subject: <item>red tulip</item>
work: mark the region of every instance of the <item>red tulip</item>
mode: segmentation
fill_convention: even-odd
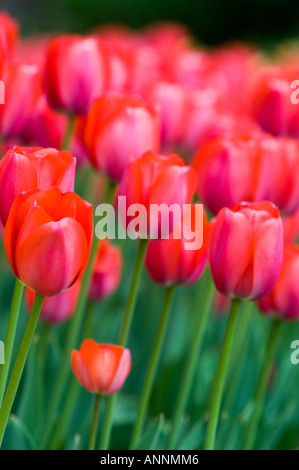
[[[123,173],[130,161],[138,159],[141,155],[147,151],[158,151],[160,143],[159,134],[160,132],[158,115],[156,111],[147,105],[144,101],[137,97],[111,94],[106,94],[94,101],[88,114],[85,135],[85,142],[88,150],[91,163],[99,170],[115,181],[119,181]]]
[[[131,355],[129,350],[117,345],[107,344],[98,344],[90,339],[86,339],[81,345],[80,351],[73,350],[71,358],[71,367],[74,374],[78,381],[91,393],[99,393],[105,395],[111,395],[117,392],[123,385],[131,369]]]
[[[93,270],[93,275],[89,292],[89,298],[95,300],[100,300],[112,294],[118,286],[120,281],[122,268],[122,253],[119,247],[111,244],[108,239],[103,239],[100,243]]]
[[[45,298],[40,315],[40,319],[45,322],[50,324],[54,324],[59,323],[65,321],[72,316],[75,310],[80,292],[81,284],[80,279],[68,289],[53,296]],[[29,311],[31,311],[35,295],[33,291],[27,288],[25,291],[25,298]]]
[[[75,35],[63,35],[55,38],[51,41],[47,53],[44,73],[45,81],[45,88],[49,101],[53,108],[60,109],[76,114],[81,114],[87,112],[94,98],[103,93],[107,86],[109,77],[108,62],[105,50],[99,40],[91,37],[82,37]]]
[[[149,274],[154,281],[159,284],[166,285],[179,284],[190,285],[196,282],[203,272],[207,262],[207,253],[206,248],[208,240],[209,228],[205,212],[199,221],[199,226],[196,226],[195,214],[196,208],[199,209],[200,205],[192,205],[190,210],[184,212],[182,219],[182,227],[175,229],[168,239],[156,240],[151,240],[149,243],[146,256],[146,267]],[[200,237],[200,231],[202,234],[202,239],[196,246],[186,249],[187,244],[190,243],[189,234],[190,229],[195,237]]]
[[[229,207],[244,200],[249,201],[261,200],[267,195],[268,185],[268,161],[259,139],[228,136],[220,136],[209,141],[199,149],[195,156],[192,164],[196,171],[198,179],[198,185],[197,192],[200,198],[212,213],[216,214],[222,207]]]
[[[0,135],[6,139],[14,137],[21,134],[36,104],[41,92],[41,86],[39,68],[35,65],[29,65],[22,63],[11,61],[6,61],[3,68],[1,79],[4,83],[5,89],[5,104],[0,106]]]
[[[70,287],[79,279],[86,267],[90,253],[93,226],[92,219],[92,206],[87,203],[74,193],[69,192],[63,193],[57,188],[51,188],[45,191],[34,190],[21,193],[15,200],[11,208],[4,232],[4,244],[7,257],[15,276],[28,287],[42,296],[52,296]]]
[[[63,114],[58,112],[51,108],[44,94],[41,94],[34,108],[27,121],[21,136],[22,140],[27,143],[44,147],[61,148],[62,141],[65,134],[67,122],[67,117]]]
[[[23,191],[27,191],[33,189],[40,189],[44,190],[54,186],[60,188],[62,192],[73,191],[74,187],[75,169],[75,159],[69,152],[52,149],[45,149],[37,147],[21,147],[15,146],[7,151],[0,163],[0,195],[1,199],[0,212],[0,218],[5,226],[10,209],[17,195]]]
[[[280,210],[285,215],[289,215],[295,212],[299,207],[299,143],[298,139],[269,137],[262,140],[262,144],[268,159],[268,164],[270,176],[268,180],[267,199],[272,201]]]
[[[194,170],[189,166],[184,165],[184,162],[176,155],[163,156],[148,152],[139,159],[131,163],[127,169],[122,179],[118,189],[118,207],[122,208],[120,218],[129,233],[133,234],[136,229],[134,222],[136,215],[136,211],[140,211],[141,220],[139,224],[138,231],[141,238],[163,238],[168,236],[173,230],[182,217],[183,209],[184,204],[191,204],[196,187],[196,176]],[[155,213],[158,211],[159,205],[161,209],[161,217]],[[120,197],[124,198],[124,207],[122,207]],[[174,211],[171,211],[171,205],[174,205]]]
[[[0,14],[0,52],[1,50],[5,59],[11,57],[12,53],[17,41],[19,33],[19,26],[15,19],[14,19],[6,12],[2,11]]]
[[[148,88],[146,92],[146,97],[147,101],[160,110],[161,118],[161,141],[163,145],[178,145],[181,140],[184,127],[187,116],[187,94],[183,87],[175,83],[159,81],[154,81]]]
[[[282,270],[278,281],[271,293],[265,298],[260,301],[259,304],[260,309],[266,314],[281,317],[287,320],[294,320],[299,318],[299,294],[298,287],[299,265],[299,247],[295,245],[285,245],[284,250],[284,258]]]
[[[278,67],[271,67],[261,71],[253,87],[252,95],[250,98],[250,112],[264,130],[275,136],[283,136],[290,135],[290,127],[293,114],[296,108],[291,101],[291,81],[283,69]]]
[[[217,289],[226,296],[251,300],[259,300],[271,292],[277,282],[281,271],[283,258],[283,234],[282,221],[278,209],[271,203],[267,201],[254,203],[241,203],[231,208],[222,208],[213,221],[209,245],[209,261],[212,275]]]

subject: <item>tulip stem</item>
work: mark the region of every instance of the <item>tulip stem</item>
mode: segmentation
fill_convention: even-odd
[[[175,285],[166,288],[164,304],[155,342],[152,350],[142,393],[136,422],[134,427],[129,449],[133,450],[138,442],[142,431],[149,402],[161,354],[163,344],[169,319],[169,318],[175,289]]]
[[[206,450],[213,450],[214,448],[217,428],[222,397],[224,387],[233,345],[233,340],[237,322],[238,314],[241,303],[241,299],[233,299],[232,301],[230,313],[227,325],[222,349],[219,363],[214,384],[211,406],[204,448]]]
[[[256,439],[256,435],[258,430],[258,426],[265,398],[273,357],[283,322],[280,320],[274,320],[269,336],[265,356],[260,374],[256,391],[255,396],[253,402],[254,406],[245,441],[244,450],[251,450],[254,445]]]
[[[10,314],[7,329],[5,341],[5,363],[0,366],[0,410],[1,407],[5,391],[12,353],[19,314],[20,309],[24,290],[24,285],[16,278],[14,291],[12,301]]]
[[[123,319],[122,327],[120,332],[118,344],[126,348],[132,320],[137,297],[140,281],[142,269],[148,244],[148,240],[143,239],[139,241],[139,246],[135,266],[132,280]],[[107,450],[109,445],[111,435],[113,418],[117,394],[113,394],[108,398],[106,408],[103,427],[100,444],[100,450]]]
[[[176,444],[182,418],[191,390],[198,364],[200,352],[207,326],[215,291],[214,285],[210,277],[207,277],[204,291],[200,290],[200,308],[197,301],[196,303],[195,322],[193,329],[193,335],[188,355],[186,360],[180,387],[174,409],[174,413],[172,421],[172,426],[167,446],[168,450],[174,449]]]
[[[100,394],[96,394],[95,399],[94,409],[92,423],[90,437],[88,448],[88,450],[94,450],[96,441],[96,437],[98,425],[99,416],[101,400],[101,396]]]
[[[72,136],[74,128],[75,120],[75,115],[71,114],[68,114],[67,117],[67,122],[64,136],[62,141],[61,148],[63,150],[69,150]]]
[[[0,414],[0,446],[1,446],[6,427],[18,388],[31,344],[36,328],[43,303],[44,297],[36,293],[35,296],[34,301],[24,334],[16,359],[9,383],[6,392]]]

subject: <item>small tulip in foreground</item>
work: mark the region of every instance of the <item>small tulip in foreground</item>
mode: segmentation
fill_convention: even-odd
[[[107,395],[111,395],[117,392],[123,385],[131,369],[131,355],[129,350],[117,345],[107,344],[97,344],[94,340],[88,339],[81,344],[80,352],[73,349],[71,359],[71,367],[74,374],[77,379],[89,392]]]
[[[15,276],[29,288],[42,296],[52,296],[72,286],[80,277],[85,269],[89,259],[92,237],[92,206],[83,200],[77,195],[71,192],[63,193],[57,188],[52,188],[44,191],[34,190],[20,194],[16,199],[11,209],[4,231],[4,244],[7,257]]]
[[[241,203],[231,208],[222,208],[213,221],[209,246],[209,260],[213,279],[219,291],[226,296],[251,300],[258,300],[269,294],[278,280],[282,268],[283,256],[283,233],[282,222],[279,211],[272,203],[266,201],[255,203]]]
[[[74,157],[67,151],[60,151],[51,148],[27,147],[15,146],[7,151],[0,163],[0,197],[1,201],[0,212],[0,218],[5,226],[10,209],[15,199],[21,192],[36,189],[44,190],[56,186],[63,192],[74,191],[74,184],[76,161]]]

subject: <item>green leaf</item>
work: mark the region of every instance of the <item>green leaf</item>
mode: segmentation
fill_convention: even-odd
[[[164,423],[164,415],[161,415],[157,418],[150,424],[141,437],[135,448],[135,450],[155,450],[159,440],[159,438],[163,429]]]
[[[76,434],[71,442],[70,446],[70,450],[81,450],[83,449],[82,444],[82,440],[81,435],[77,434]]]
[[[7,449],[18,450],[36,450],[37,446],[32,435],[22,420],[20,420],[16,415],[11,415],[8,423],[3,444],[3,448]]]

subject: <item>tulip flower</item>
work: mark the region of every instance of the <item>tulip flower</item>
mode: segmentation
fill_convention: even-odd
[[[51,147],[57,149],[61,148],[62,141],[66,130],[67,120],[65,115],[56,111],[50,107],[45,95],[41,94],[35,106],[26,123],[26,124],[20,138],[30,145],[35,145],[47,148]]]
[[[63,110],[73,114],[79,114],[86,113],[94,99],[103,93],[107,85],[109,76],[108,63],[105,50],[99,40],[91,37],[81,37],[77,35],[63,35],[55,38],[50,42],[46,56],[44,73],[45,89],[49,102],[53,108]]]
[[[35,65],[30,65],[11,60],[5,62],[1,77],[5,87],[5,105],[0,105],[0,135],[6,139],[15,137],[21,134],[29,118],[40,95],[41,89],[41,84],[39,68]]]
[[[57,188],[51,188],[45,191],[34,190],[21,193],[15,200],[11,208],[4,232],[4,244],[7,257],[11,267],[16,277],[29,288],[41,296],[52,296],[70,287],[80,278],[86,267],[89,258],[92,238],[92,206],[85,202],[76,194],[69,192],[63,193]]]
[[[88,114],[85,132],[85,141],[89,154],[90,161],[95,168],[102,172],[114,181],[119,181],[130,161],[138,159],[147,151],[151,151],[158,152],[160,144],[160,127],[157,111],[149,106],[140,98],[133,96],[127,96],[112,94],[106,94],[94,101]]]
[[[213,214],[217,214],[222,207],[229,207],[242,201],[250,201],[261,200],[266,197],[268,189],[268,162],[266,154],[261,145],[260,140],[256,138],[227,136],[219,136],[207,142],[199,149],[194,158],[192,164],[197,173],[198,181],[197,192],[200,198]]]
[[[160,240],[151,240],[149,243],[146,256],[146,268],[152,279],[157,283],[163,285],[181,284],[186,285],[190,285],[196,282],[202,274],[207,262],[207,253],[206,249],[208,240],[209,226],[204,211],[198,225],[192,228],[194,236],[202,232],[202,240],[198,247],[191,249],[185,249],[186,244],[190,242],[189,237],[189,233],[191,226],[191,218],[194,225],[195,212],[199,205],[192,205],[190,210],[184,212],[182,219],[182,227],[176,227],[173,233],[167,238]]]
[[[15,146],[6,152],[0,163],[0,195],[1,199],[0,214],[0,218],[5,226],[12,205],[17,195],[24,191],[35,189],[39,189],[44,190],[55,186],[61,189],[62,192],[73,191],[74,187],[75,168],[76,162],[75,158],[67,151],[59,151],[51,148],[45,149],[37,147],[23,147]]]
[[[129,350],[117,345],[107,344],[99,344],[89,338],[81,343],[80,351],[73,350],[71,357],[71,367],[74,374],[78,381],[91,393],[97,393],[105,395],[111,395],[117,392],[123,385],[131,369],[131,355]]]
[[[254,203],[241,203],[231,208],[224,208],[219,211],[212,224],[209,246],[209,262],[213,278],[217,288],[221,293],[229,297],[253,300],[259,300],[269,294],[278,280],[282,268],[283,254],[283,231],[282,222],[279,211],[270,201]]]
[[[122,265],[122,253],[118,246],[112,245],[108,239],[105,239],[100,242],[93,269],[93,275],[89,292],[89,298],[93,300],[100,300],[110,295],[115,291],[119,284],[121,275]]]
[[[1,11],[0,14],[0,54],[3,53],[4,58],[8,58],[11,57],[12,53],[17,41],[19,34],[19,26],[17,22],[6,12]]]
[[[161,143],[164,145],[178,145],[181,140],[186,118],[187,118],[187,94],[183,87],[175,83],[158,81],[151,83],[146,91],[146,97],[147,101],[160,110],[161,118]]]
[[[286,244],[284,247],[284,258],[282,270],[279,279],[271,293],[259,302],[259,307],[263,313],[287,320],[294,320],[299,318],[299,296],[298,289],[299,261],[299,246],[291,244]]]
[[[49,324],[55,324],[63,322],[70,318],[75,311],[76,306],[77,302],[80,292],[81,282],[79,280],[68,289],[57,294],[51,297],[45,298],[40,315],[40,319],[45,322]],[[25,291],[25,298],[27,306],[29,311],[31,311],[34,299],[34,292],[27,288]]]
[[[127,169],[122,179],[118,189],[118,199],[124,196],[124,210],[121,211],[120,218],[126,228],[128,233],[132,235],[136,232],[136,221],[127,208],[143,209],[144,212],[140,212],[140,218],[138,226],[138,233],[140,238],[163,238],[168,236],[173,230],[182,217],[183,209],[184,204],[191,204],[196,187],[196,176],[194,171],[190,166],[184,165],[184,161],[176,155],[161,156],[152,152],[148,152],[139,159],[131,163]],[[159,206],[167,210],[161,210],[161,217],[159,217],[158,210]],[[171,206],[174,206],[175,210],[171,212]],[[157,208],[157,214],[154,212]]]
[[[295,108],[291,101],[291,81],[285,72],[282,67],[269,67],[259,73],[253,86],[252,95],[250,98],[250,113],[265,131],[275,136],[284,136],[289,135],[292,120]]]
[[[297,139],[291,138],[281,138],[269,137],[263,139],[261,144],[263,147],[268,159],[268,166],[271,177],[268,178],[267,199],[272,201],[280,210],[285,215],[292,215],[299,207],[299,143]]]

